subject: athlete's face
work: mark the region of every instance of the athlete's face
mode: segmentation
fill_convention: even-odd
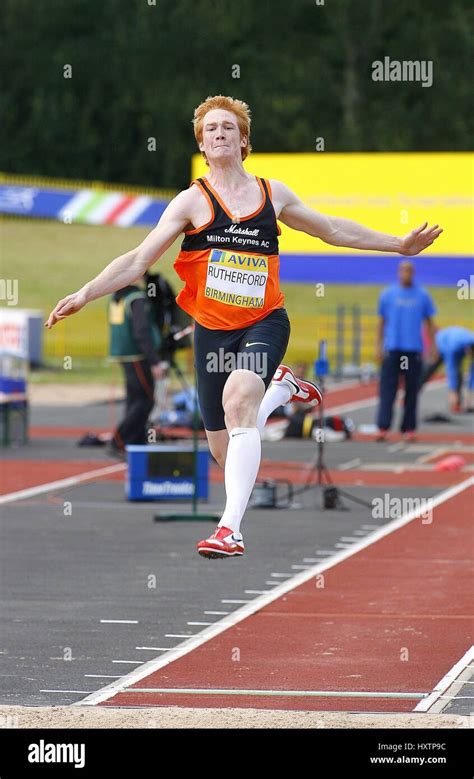
[[[203,123],[203,134],[202,141],[199,145],[200,150],[204,152],[209,162],[236,158],[241,160],[241,148],[247,146],[247,139],[244,137],[241,138],[236,116],[231,112],[221,109],[213,109],[205,115]]]

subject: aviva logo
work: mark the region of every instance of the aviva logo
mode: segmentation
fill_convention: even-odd
[[[217,249],[213,249],[210,256],[210,262],[215,263],[236,269],[240,269],[267,272],[268,270],[268,258],[242,254],[233,252],[228,252]]]

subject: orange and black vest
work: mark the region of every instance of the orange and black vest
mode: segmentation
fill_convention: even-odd
[[[199,187],[209,203],[212,218],[201,228],[186,231],[174,268],[185,284],[177,298],[177,303],[200,324],[210,329],[232,330],[246,327],[268,315],[271,311],[284,306],[284,297],[279,288],[279,257],[278,236],[280,232],[271,198],[271,189],[268,180],[256,177],[262,193],[262,204],[251,214],[235,219],[219,196],[206,179],[200,178],[190,183]]]

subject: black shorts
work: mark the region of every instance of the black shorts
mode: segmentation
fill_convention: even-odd
[[[273,311],[263,319],[247,327],[234,330],[214,330],[206,328],[196,322],[194,336],[194,354],[199,404],[205,428],[211,432],[225,429],[224,413],[222,399],[224,386],[231,372],[236,369],[245,369],[253,371],[263,379],[266,389],[270,383],[276,370],[284,357],[290,336],[290,324],[286,309],[280,308]]]

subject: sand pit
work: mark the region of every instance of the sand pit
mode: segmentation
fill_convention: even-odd
[[[135,708],[102,708],[90,706],[64,706],[42,707],[0,706],[0,725],[7,728],[153,728],[161,729],[174,728],[315,728],[323,729],[338,728],[362,728],[366,729],[385,728],[413,728],[417,729],[440,728],[466,728],[474,725],[468,716],[418,713],[391,714],[299,711],[244,709],[206,709],[173,707]]]
[[[68,384],[51,382],[47,384],[38,384],[30,383],[28,391],[30,403],[34,406],[58,406],[81,405],[123,400],[125,395],[121,383],[116,385],[100,383],[80,383]]]

